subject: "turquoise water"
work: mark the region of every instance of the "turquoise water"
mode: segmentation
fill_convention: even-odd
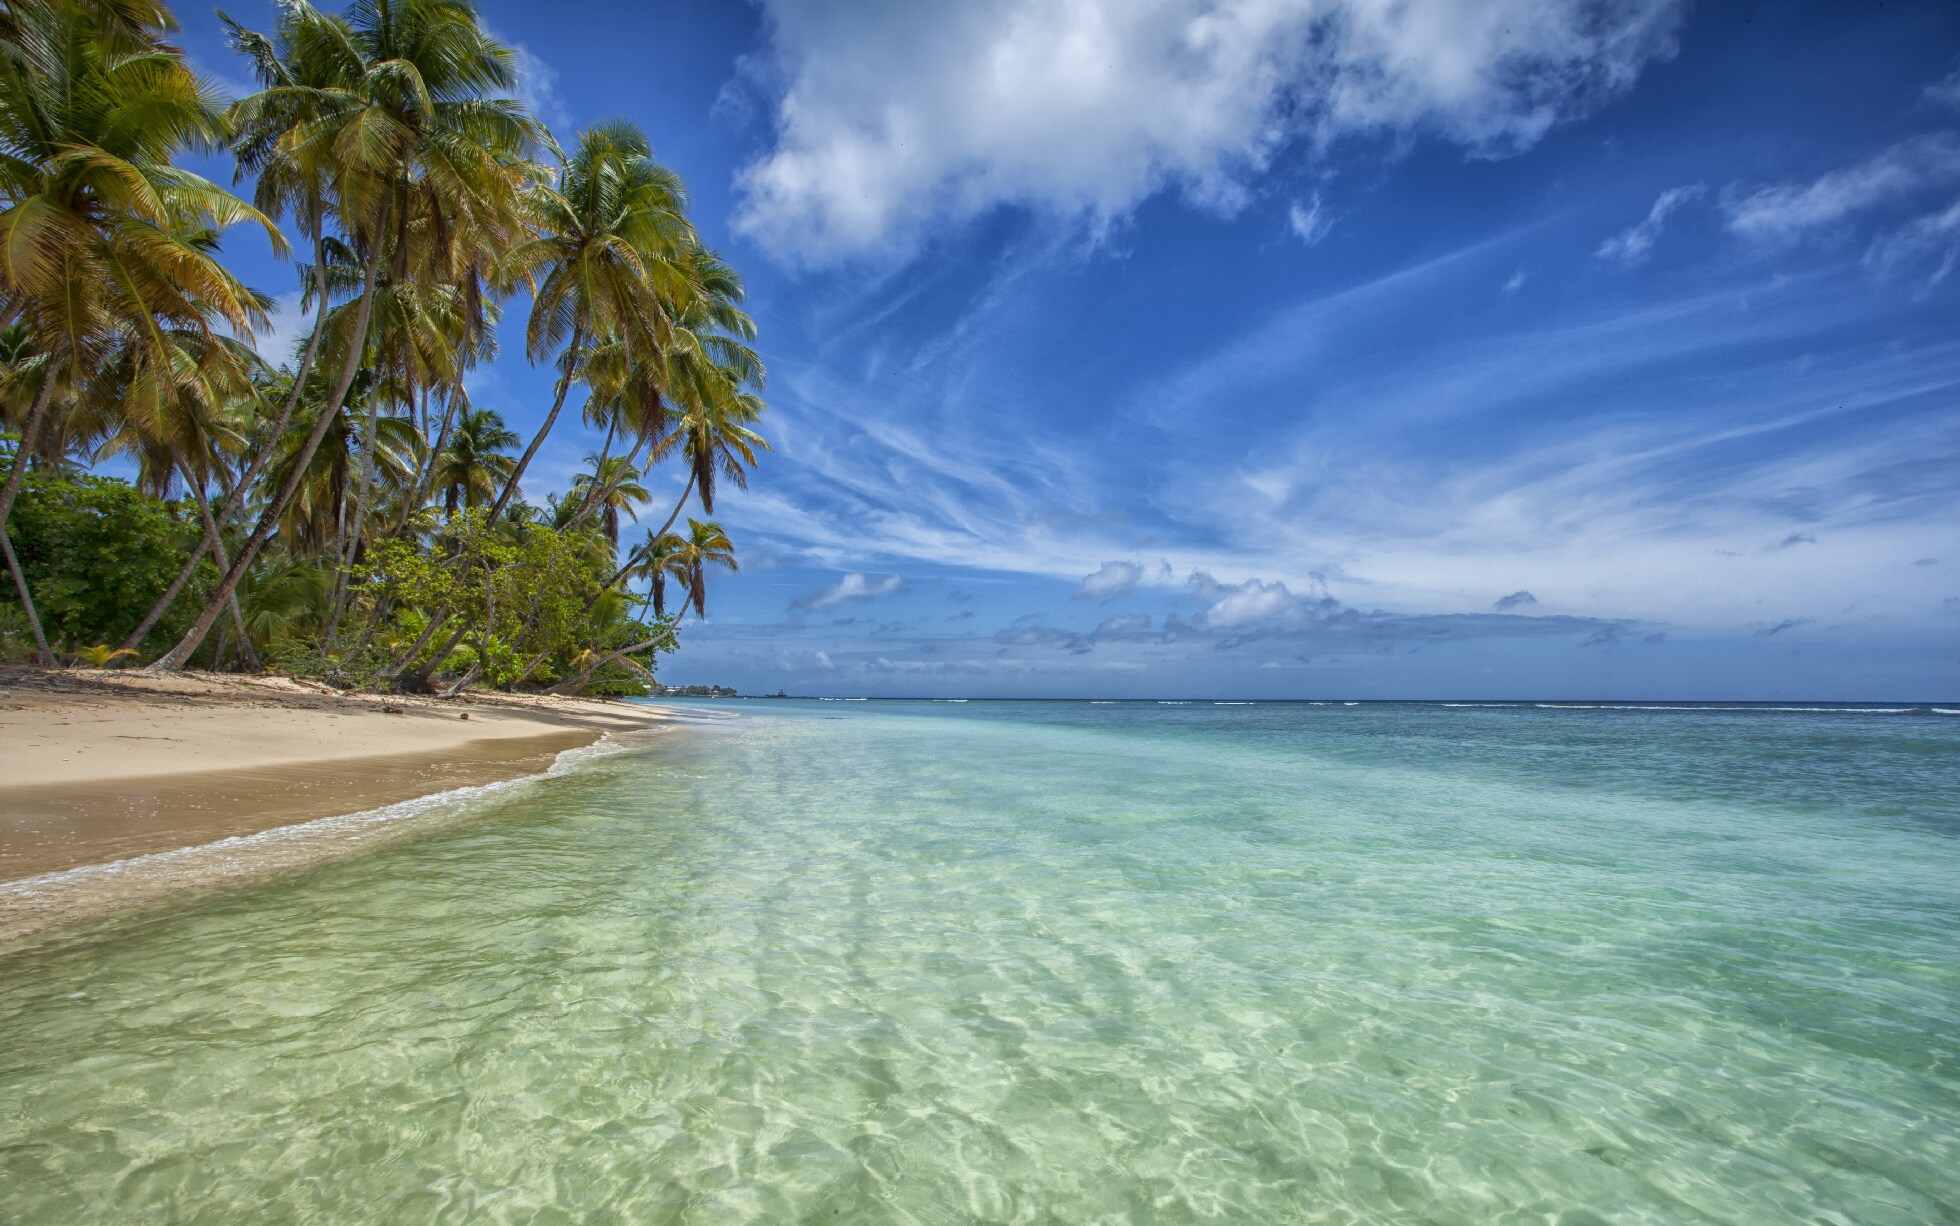
[[[728,717],[458,808],[418,841],[0,950],[0,1220],[15,1222],[726,1222],[1931,1223],[1960,1221],[1960,718],[1915,713],[1402,706],[872,703],[723,704]]]

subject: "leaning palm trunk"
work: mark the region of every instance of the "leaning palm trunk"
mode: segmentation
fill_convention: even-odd
[[[43,424],[52,400],[58,375],[58,365],[51,354],[48,359],[48,370],[37,393],[36,398],[23,425],[21,437],[4,485],[0,487],[0,531],[4,531],[5,524],[20,490]]]
[[[699,473],[690,473],[690,477],[681,497],[674,509],[658,531],[652,534],[655,539],[666,534],[681,513],[694,490]]]
[[[564,692],[581,690],[600,669],[623,657],[657,646],[663,640],[664,636],[640,641],[614,651],[596,660],[576,675],[569,677],[546,690],[547,694],[557,695]]]
[[[364,468],[358,483],[351,516],[343,531],[343,547],[338,551],[339,563],[336,569],[335,588],[325,639],[330,648],[336,641],[340,621],[345,609],[349,593],[349,577],[362,541],[368,504],[377,474],[376,447],[380,403],[377,397],[368,414],[362,442]]]
[[[220,527],[228,526],[236,516],[250,490],[274,455],[296,409],[301,392],[315,359],[327,316],[328,300],[325,279],[324,241],[316,224],[315,251],[315,273],[316,319],[296,371],[292,386],[271,429],[214,516]],[[122,648],[134,651],[174,604],[208,550],[201,542],[166,589],[123,643]]]
[[[28,465],[53,396],[58,368],[50,355],[49,368],[23,427],[21,438],[4,486],[0,486],[0,546],[35,642],[38,661],[43,667],[54,667],[56,662],[48,644],[23,571],[6,533],[6,522],[23,483]]]
[[[502,492],[486,518],[494,523],[502,513],[517,491],[520,480],[552,428],[564,404],[577,369],[579,351],[583,343],[582,329],[574,325],[567,352],[570,356],[565,371],[559,380],[553,404],[546,418],[516,465]]]
[[[208,635],[243,576],[273,532],[281,516],[305,479],[307,467],[339,412],[357,372],[365,343],[382,256],[378,247],[369,256],[348,351],[334,388],[278,495],[265,507],[255,528],[222,579],[219,588],[183,639],[169,652],[149,666],[150,671],[178,671]]]
[[[196,477],[187,472],[186,476],[191,488],[205,531],[205,543],[214,555],[220,568],[228,568],[228,561],[219,530],[213,517],[208,498]],[[231,620],[239,645],[241,658],[248,672],[261,672],[261,664],[247,631],[235,591],[229,602]]]
[[[395,535],[403,534],[414,515],[429,499],[437,466],[450,438],[459,401],[463,395],[461,384],[462,357],[467,345],[466,341],[458,346],[457,374],[455,383],[444,396],[445,406],[441,424],[433,444],[428,449],[409,498],[404,501],[402,512],[394,528]]]
[[[5,562],[12,576],[15,587],[35,642],[38,662],[44,667],[54,668],[56,662],[47,642],[37,611],[32,601],[24,573],[4,529],[0,527],[0,551],[4,552]]]

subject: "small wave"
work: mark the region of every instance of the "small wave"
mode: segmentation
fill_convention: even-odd
[[[1954,716],[1960,716],[1960,709],[1933,707],[1929,709],[1935,714]]]
[[[1090,705],[1116,705],[1118,700],[1089,700]]]
[[[1537,703],[1532,705],[1540,709],[1579,710],[1678,711],[1690,712],[1701,711],[1860,714],[1909,714],[1919,709],[1911,707],[1864,707],[1700,704],[1692,705],[1668,704],[1571,704]]]
[[[1359,702],[1348,701],[1350,702],[1343,702],[1341,705],[1349,707],[1361,705]]]
[[[1524,706],[1526,704],[1518,703],[1488,702],[1445,702],[1438,705],[1448,708],[1511,708]]]
[[[1251,701],[1214,701],[1213,705],[1256,705]]]
[[[1157,700],[1159,705],[1189,705],[1188,700]]]

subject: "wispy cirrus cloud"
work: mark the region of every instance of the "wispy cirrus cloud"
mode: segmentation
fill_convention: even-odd
[[[1936,132],[1901,140],[1857,164],[1830,171],[1810,181],[1774,185],[1747,192],[1732,192],[1726,204],[1728,229],[1745,239],[1764,244],[1789,244],[1830,230],[1868,211],[1906,201],[1923,192],[1960,183],[1960,133]]]
[[[901,590],[903,586],[902,576],[896,573],[873,578],[857,571],[845,575],[833,584],[798,598],[791,604],[793,608],[804,610],[819,610],[856,602],[866,601],[893,594]]]
[[[1701,183],[1668,189],[1661,193],[1642,220],[1626,230],[1610,237],[1595,252],[1601,258],[1629,266],[1641,263],[1650,255],[1668,219],[1676,210],[1700,197],[1706,189]]]

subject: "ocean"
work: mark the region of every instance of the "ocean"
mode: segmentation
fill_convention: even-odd
[[[1905,705],[808,702],[681,703],[686,726],[622,742],[544,779],[418,809],[416,840],[0,946],[0,1220],[27,1223],[1152,1222],[1917,1224],[1960,1221],[1960,715]]]

